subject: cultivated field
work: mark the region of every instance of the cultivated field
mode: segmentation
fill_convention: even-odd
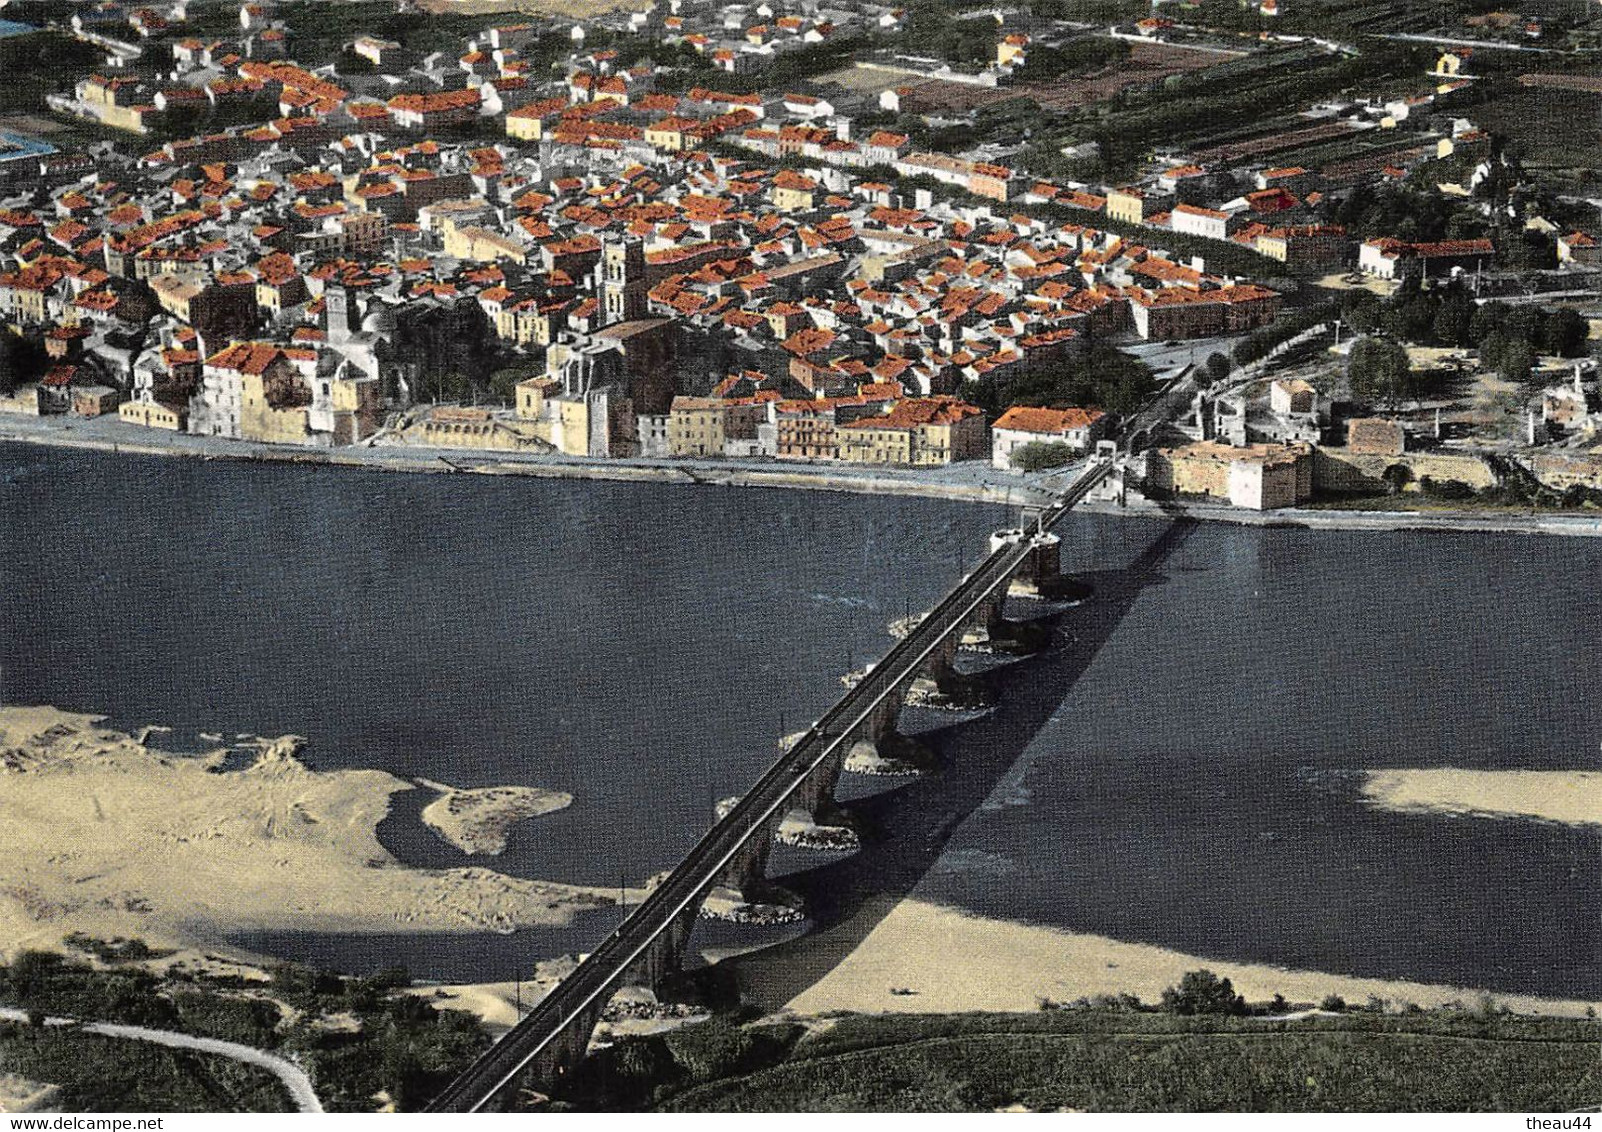
[[[420,0],[419,8],[432,14],[471,15],[502,13],[521,13],[561,18],[583,19],[626,8],[637,7],[633,0]]]
[[[1233,163],[1265,154],[1338,138],[1357,132],[1358,127],[1343,121],[1326,123],[1297,130],[1287,131],[1225,143],[1193,152],[1194,161],[1204,165]]]
[[[926,78],[889,66],[850,67],[821,76],[822,81],[835,82],[852,89],[873,92],[901,88],[903,110],[914,113],[946,112],[959,113],[1020,97],[1028,97],[1047,110],[1066,110],[1108,99],[1122,90],[1159,82],[1168,76],[1199,71],[1239,57],[1239,53],[1155,43],[1133,43],[1129,59],[1094,74],[1045,83],[1007,85],[994,88]]]

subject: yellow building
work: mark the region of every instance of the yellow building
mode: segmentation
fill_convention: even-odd
[[[38,384],[28,384],[17,388],[14,392],[8,395],[0,395],[0,414],[11,414],[37,416],[42,414]]]
[[[157,298],[158,305],[169,314],[186,323],[191,322],[191,304],[205,289],[205,278],[171,272],[163,272],[151,277],[147,282]]]
[[[556,396],[561,387],[561,382],[545,375],[522,380],[514,386],[515,398],[515,409],[517,417],[524,420],[537,420],[544,416],[544,407],[547,400]]]
[[[924,466],[942,466],[956,461],[985,458],[989,455],[989,428],[979,407],[949,397],[910,398],[894,404],[886,414],[861,418],[837,427],[839,459],[846,462]]]
[[[1159,449],[1148,457],[1146,485],[1155,492],[1204,496],[1227,501],[1233,506],[1255,510],[1266,510],[1292,506],[1312,496],[1313,464],[1311,445],[1301,443],[1277,445],[1261,444],[1238,447],[1209,440],[1170,449]]]
[[[912,463],[912,430],[883,424],[883,418],[867,418],[838,429],[839,457],[842,461],[857,463],[906,465]]]
[[[544,131],[543,116],[532,108],[510,111],[505,117],[505,131],[508,136],[518,140],[537,141],[542,139]]]
[[[590,403],[582,397],[573,398],[559,397],[555,402],[557,412],[550,442],[562,453],[572,455],[590,455]]]
[[[536,299],[526,299],[503,308],[497,319],[497,332],[501,338],[524,346],[532,344],[549,345],[548,317],[541,314]],[[542,325],[547,330],[542,339],[540,332]]]
[[[668,451],[671,456],[692,458],[721,456],[725,451],[727,408],[723,401],[713,398],[681,397],[673,398],[668,421]]]
[[[505,116],[505,128],[508,136],[521,140],[541,141],[547,134],[547,128],[560,121],[562,113],[568,108],[568,100],[559,96],[510,109]]]
[[[332,442],[337,445],[354,443],[371,435],[378,430],[382,417],[382,408],[379,393],[379,381],[364,377],[356,379],[335,379],[329,382],[329,403],[333,416]]]
[[[157,115],[156,107],[142,100],[146,92],[139,80],[129,77],[107,77],[96,74],[78,83],[75,90],[78,101],[90,117],[109,127],[140,133],[147,132],[150,120]]]
[[[480,227],[469,226],[459,227],[446,222],[443,249],[447,256],[478,262],[493,262],[500,259],[508,259],[520,266],[526,262],[528,251],[522,244],[511,238]]]
[[[1012,34],[1006,36],[997,43],[996,60],[998,66],[1023,65],[1030,40],[1026,34]]]
[[[187,421],[187,410],[181,406],[163,404],[155,401],[128,401],[119,405],[118,412],[121,421],[150,428],[179,432],[184,431]]]
[[[312,435],[307,408],[311,399],[304,395],[304,388],[291,378],[270,371],[260,374],[245,372],[241,377],[241,402],[239,423],[241,439],[273,443],[305,444]]]
[[[770,199],[779,211],[809,211],[813,209],[815,196],[819,190],[819,182],[790,170],[782,170],[773,178]]]
[[[485,409],[465,407],[444,406],[431,409],[424,418],[406,430],[408,437],[433,447],[464,448],[493,451],[511,451],[547,448],[548,443],[537,435],[537,429],[530,423],[506,420]]]
[[[644,132],[644,140],[655,149],[671,152],[679,152],[685,149],[685,140],[688,132],[701,125],[698,119],[669,116],[647,127]]]
[[[1106,213],[1109,218],[1135,224],[1143,223],[1144,217],[1145,194],[1137,188],[1110,189],[1106,199]]]

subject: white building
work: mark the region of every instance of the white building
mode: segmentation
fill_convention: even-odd
[[[992,429],[992,464],[998,469],[1014,471],[1013,456],[1017,449],[1031,443],[1060,444],[1079,452],[1089,450],[1106,432],[1110,422],[1105,413],[1098,409],[1069,408],[1061,409],[1014,406],[1006,411],[996,422]]]

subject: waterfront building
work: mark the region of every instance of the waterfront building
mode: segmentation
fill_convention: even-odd
[[[1292,506],[1311,497],[1313,489],[1313,448],[1304,442],[1281,445],[1264,444],[1239,446],[1211,441],[1201,441],[1180,447],[1157,449],[1147,457],[1146,489],[1158,495],[1204,496],[1242,508],[1260,511]]]
[[[992,465],[1000,470],[1014,470],[1012,458],[1017,449],[1031,443],[1061,444],[1079,452],[1087,451],[1106,433],[1111,419],[1099,409],[1071,407],[1059,409],[1039,407],[1012,406],[991,427]]]
[[[988,439],[988,429],[981,409],[951,397],[906,399],[892,404],[887,412],[859,418],[838,428],[838,458],[847,463],[935,466],[984,457]]]

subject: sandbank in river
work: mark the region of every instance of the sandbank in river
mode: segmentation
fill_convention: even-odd
[[[58,945],[67,933],[140,938],[161,947],[218,947],[239,928],[311,932],[496,931],[569,923],[575,913],[615,902],[610,890],[516,878],[481,867],[422,869],[401,864],[380,843],[375,832],[393,797],[414,785],[380,770],[314,771],[296,756],[302,742],[293,736],[253,741],[256,755],[250,765],[228,770],[225,751],[186,757],[153,750],[94,717],[43,707],[0,707],[0,824],[6,856],[0,867],[0,953]],[[444,788],[440,834],[470,850],[494,852],[496,836],[527,812],[548,812],[556,798],[543,795],[544,810],[530,809],[533,795],[513,789],[502,798],[471,791],[451,815],[454,792]]]
[[[1376,807],[1397,812],[1430,813],[1534,819],[1574,825],[1602,825],[1602,771],[1470,770],[1455,768],[1370,770],[1361,790],[1367,801]]]

